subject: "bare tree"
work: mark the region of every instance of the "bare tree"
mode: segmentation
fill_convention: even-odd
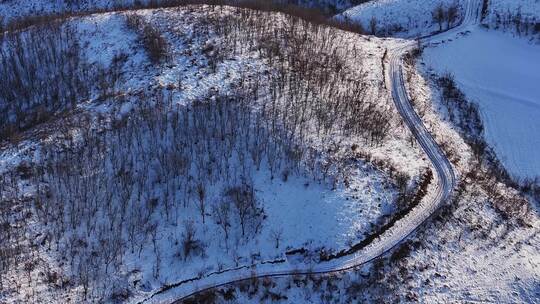
[[[457,20],[459,11],[457,3],[454,3],[448,7],[446,15],[447,23],[447,29],[449,29],[456,21]]]
[[[369,26],[370,32],[372,35],[375,35],[377,31],[377,20],[375,16],[372,16],[369,22]]]
[[[141,16],[134,14],[128,14],[126,17],[126,22],[129,28],[135,31],[138,35],[143,45],[146,50],[151,61],[155,63],[159,63],[160,61],[168,59],[169,55],[168,46],[167,42],[158,29],[148,22]]]
[[[242,232],[242,236],[245,236],[245,230],[247,219],[251,210],[252,201],[251,203],[252,198],[247,195],[249,195],[247,191],[241,187],[237,187],[230,189],[227,193],[232,199],[233,203],[235,207],[240,220],[240,223]]]
[[[283,234],[283,229],[281,228],[277,228],[279,229],[275,229],[271,230],[270,235],[271,240],[274,241],[275,245],[275,248],[278,249],[280,245],[280,241],[282,240]]]
[[[248,225],[253,228],[253,232],[257,233],[259,231],[262,220],[262,210],[258,206],[252,186],[245,184],[230,188],[225,192],[226,196],[231,200],[237,212],[242,232],[242,237],[246,237],[246,229]]]
[[[205,203],[206,191],[204,185],[201,183],[200,182],[197,186],[197,191],[198,205],[199,211],[201,215],[203,223],[204,225],[205,221],[205,217],[206,209]]]
[[[443,6],[441,5],[443,4],[439,4],[434,10],[432,13],[432,17],[434,21],[438,23],[439,27],[439,31],[442,31],[442,26],[445,19],[445,11]]]
[[[223,231],[225,235],[226,244],[229,236],[229,228],[231,227],[230,214],[230,203],[224,200],[220,200],[218,204],[213,206],[213,212],[216,223]]]
[[[182,243],[183,255],[185,260],[192,254],[196,252],[202,248],[199,240],[195,239],[196,229],[193,221],[189,220],[184,221],[184,232],[182,236],[183,238]]]

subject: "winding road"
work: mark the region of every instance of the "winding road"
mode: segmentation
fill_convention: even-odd
[[[405,86],[402,70],[402,57],[417,44],[413,41],[408,41],[389,51],[390,62],[387,75],[395,105],[409,128],[435,168],[436,191],[431,191],[425,199],[409,213],[370,244],[351,255],[337,259],[312,265],[294,265],[286,261],[275,263],[257,264],[229,271],[208,275],[202,278],[179,283],[162,290],[142,302],[147,303],[180,303],[187,298],[205,291],[226,285],[255,278],[280,277],[302,274],[325,274],[345,271],[362,265],[376,259],[396,246],[410,235],[420,226],[451,196],[456,180],[452,165],[425,126],[410,102]],[[432,43],[447,39],[465,30],[469,25],[473,25],[478,22],[481,11],[482,0],[468,0],[465,5],[465,14],[460,25],[444,32],[419,38],[424,43]]]

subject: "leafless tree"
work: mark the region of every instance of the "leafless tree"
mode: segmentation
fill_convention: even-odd
[[[195,239],[196,229],[193,221],[188,220],[184,222],[184,231],[182,235],[183,239],[182,240],[182,247],[184,259],[185,260],[192,254],[201,249],[201,245],[199,240]]]
[[[246,228],[249,227],[253,228],[253,232],[257,233],[260,227],[262,211],[256,200],[252,186],[245,184],[229,188],[225,191],[225,195],[232,201],[238,216],[242,233],[242,237],[246,237]]]
[[[271,240],[275,243],[275,248],[278,249],[280,245],[280,241],[282,240],[283,236],[283,230],[282,228],[279,228],[271,230],[270,235]]]
[[[434,20],[439,26],[439,31],[442,31],[442,26],[445,19],[445,10],[442,4],[439,4],[434,10],[432,13],[433,22]]]
[[[201,183],[200,182],[197,186],[196,193],[197,191],[198,207],[200,213],[204,225],[205,221],[206,206],[205,202],[206,192],[204,185]]]
[[[452,4],[448,7],[446,15],[447,25],[447,29],[449,29],[456,21],[458,17],[459,12],[459,8],[457,3],[453,3],[455,4]]]
[[[369,25],[370,32],[373,36],[374,35],[377,33],[377,20],[375,16],[372,16],[370,20]]]
[[[217,226],[218,224],[223,231],[225,235],[225,239],[226,243],[227,243],[229,236],[229,228],[231,227],[230,210],[231,210],[230,203],[224,200],[220,200],[217,204],[213,206],[213,213]]]
[[[146,21],[143,17],[136,14],[126,14],[126,20],[128,27],[137,32],[137,33],[141,40],[143,45],[147,51],[149,57],[154,63],[158,63],[169,58],[168,44],[157,28],[150,23]]]

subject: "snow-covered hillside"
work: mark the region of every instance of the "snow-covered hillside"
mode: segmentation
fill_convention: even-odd
[[[351,8],[342,13],[338,18],[345,18],[353,22],[359,22],[369,33],[373,32],[378,35],[388,36],[409,37],[414,37],[432,33],[440,29],[438,24],[434,19],[432,14],[439,5],[445,10],[451,7],[457,7],[455,18],[450,21],[450,26],[456,25],[462,17],[463,1],[457,0],[374,0]],[[443,30],[448,27],[448,23],[445,19],[441,24]]]
[[[112,8],[116,4],[132,3],[136,2],[130,0],[114,1],[100,0],[78,1],[54,0],[47,1],[39,0],[7,0],[0,2],[0,15],[4,23],[16,18],[38,16],[63,13],[67,11],[78,11],[82,12],[91,10]]]
[[[151,5],[155,6],[161,3],[172,3],[171,1],[165,0],[80,0],[73,1],[69,0],[4,0],[0,2],[0,21],[6,22],[27,17],[35,17],[51,15],[60,15],[66,13],[80,13],[126,8],[137,6],[138,7]]]
[[[521,39],[511,37],[498,32],[490,31],[480,28],[474,28],[469,34],[441,44],[427,47],[424,52],[424,63],[436,73],[440,75],[447,73],[453,74],[457,83],[468,99],[479,104],[484,122],[486,135],[489,144],[493,146],[506,168],[514,175],[520,177],[534,177],[540,174],[540,160],[537,156],[537,149],[540,145],[540,88],[538,84],[540,80],[540,47]]]
[[[291,258],[300,263],[312,263],[378,234],[381,227],[422,199],[431,178],[430,168],[398,114],[384,85],[384,50],[393,44],[307,22],[290,16],[227,7],[191,6],[173,9],[99,14],[70,20],[63,24],[40,26],[4,36],[2,58],[20,69],[1,69],[1,76],[16,89],[0,96],[0,105],[10,109],[9,132],[4,132],[0,155],[2,224],[10,232],[2,237],[1,301],[53,302],[69,297],[69,302],[92,301],[109,302],[143,297],[169,284],[227,269],[283,260],[288,250],[300,250]],[[25,59],[16,59],[17,47],[22,40],[27,48]],[[32,64],[40,53],[49,57],[41,66]],[[84,75],[79,82],[64,81],[68,75]],[[65,48],[41,42],[46,36]]]
[[[459,130],[466,138],[472,130],[460,130],[460,126],[469,126],[471,121],[452,126],[455,121],[444,110],[443,91],[425,70],[416,70],[416,61],[412,60],[405,65],[405,74],[409,94],[423,120],[445,149],[462,177],[452,199],[445,205],[411,238],[380,259],[348,272],[323,276],[297,276],[284,278],[247,281],[218,288],[198,295],[192,301],[208,300],[215,303],[241,302],[246,303],[407,303],[415,302],[444,303],[478,302],[499,303],[536,303],[540,295],[538,285],[540,270],[540,226],[537,203],[533,197],[525,198],[520,191],[508,186],[499,179],[497,166],[489,158],[474,154],[472,147],[454,133]],[[459,117],[456,121],[474,118],[458,111]],[[466,111],[472,108],[462,107]]]
[[[352,7],[341,14],[337,18],[346,18],[354,22],[358,22],[369,32],[373,32],[378,35],[404,37],[416,37],[432,33],[440,29],[439,24],[434,16],[438,7],[442,7],[444,11],[453,6],[458,8],[457,15],[452,23],[457,25],[463,14],[464,0],[415,0],[411,1],[401,0],[375,0]],[[521,36],[527,36],[540,37],[539,21],[540,17],[540,1],[536,0],[485,0],[482,5],[482,23],[493,29],[508,31]],[[443,30],[447,25],[447,20],[441,23]]]
[[[463,191],[457,198],[415,236],[385,257],[353,271],[327,276],[298,276],[285,278],[256,280],[222,288],[202,295],[195,300],[211,299],[213,303],[359,303],[415,303],[419,302],[440,303],[537,303],[540,296],[538,285],[540,279],[539,230],[537,215],[528,214],[534,219],[523,225],[505,217],[494,208],[492,196],[485,196],[486,187],[471,186]]]
[[[187,303],[316,303],[461,302],[534,303],[540,296],[540,222],[539,217],[540,183],[518,183],[508,177],[483,139],[484,132],[505,166],[518,176],[537,176],[540,165],[533,152],[539,141],[538,46],[524,39],[474,26],[461,27],[437,37],[447,40],[437,45],[415,45],[405,39],[379,38],[341,30],[324,22],[320,13],[294,8],[287,14],[229,6],[198,5],[122,11],[118,7],[138,5],[140,1],[0,0],[0,23],[15,18],[72,12],[85,13],[54,21],[45,18],[31,26],[22,21],[0,35],[0,303],[137,303],[146,299],[172,301],[202,287],[216,287],[216,276],[227,280],[282,271],[291,277],[277,280],[252,278],[199,293]],[[365,29],[378,35],[419,36],[450,28],[460,22],[464,0],[380,0],[360,5],[338,17],[362,22]],[[296,275],[297,270],[325,272],[349,268],[350,272],[321,277]],[[297,1],[305,6],[347,6],[349,1]],[[435,22],[432,13],[438,9],[440,19]],[[86,14],[101,9],[113,11]]]
[[[487,9],[485,9],[482,22],[491,28],[501,30],[512,32],[520,36],[533,36],[540,40],[540,1],[536,0],[489,0],[487,3]]]
[[[537,21],[540,16],[540,1],[536,0],[487,0],[487,15],[491,17],[496,17],[497,14],[502,15],[509,12],[515,14],[519,13],[525,18],[536,18]]]
[[[180,5],[191,2],[188,0],[185,1],[181,0],[79,0],[75,1],[65,0],[4,0],[0,2],[0,29],[3,24],[16,19],[20,19],[26,17],[33,17],[51,15],[58,15],[66,13],[80,13],[127,8],[155,7],[162,5],[171,6],[176,4]],[[358,3],[359,0],[273,0],[278,6],[297,5],[302,7],[319,9],[327,14],[334,14],[344,10]],[[251,0],[245,0],[247,4]],[[255,2],[260,0],[252,0]]]
[[[536,303],[540,295],[538,285],[540,270],[540,226],[537,201],[540,191],[536,190],[536,199],[525,195],[513,186],[509,186],[500,178],[497,164],[486,154],[478,154],[470,142],[455,134],[457,130],[465,137],[482,135],[481,130],[467,130],[476,117],[459,110],[475,112],[475,107],[469,104],[458,109],[445,109],[444,92],[427,69],[416,70],[416,62],[413,57],[404,67],[407,89],[416,109],[430,130],[442,145],[462,177],[451,201],[441,208],[421,230],[389,254],[380,259],[349,272],[322,276],[298,276],[283,278],[246,281],[233,285],[225,286],[199,294],[191,300],[196,302],[206,300],[216,303],[242,302],[247,303],[407,303],[413,302],[446,303],[478,302],[497,303]],[[504,52],[517,47],[526,48],[531,46],[522,40],[519,46],[505,44]],[[483,34],[473,33],[446,43],[456,43],[471,36]],[[495,34],[503,40],[510,38],[504,34],[487,31],[486,35]],[[450,98],[458,98],[459,93],[452,91]],[[478,37],[479,43],[490,44]],[[459,117],[450,118],[454,113]],[[447,103],[447,107],[456,105]]]

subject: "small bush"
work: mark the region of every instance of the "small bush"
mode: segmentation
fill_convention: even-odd
[[[196,295],[191,298],[187,299],[182,302],[185,304],[209,304],[216,303],[218,298],[215,290],[210,290],[205,292],[196,294]]]
[[[167,43],[165,39],[161,34],[160,31],[142,17],[138,15],[132,14],[128,14],[126,17],[126,22],[129,28],[135,31],[138,35],[144,47],[147,52],[150,59],[153,63],[159,63],[166,60],[169,56],[168,47]]]
[[[536,23],[534,26],[534,32],[538,34],[539,32],[540,34],[540,23]]]

